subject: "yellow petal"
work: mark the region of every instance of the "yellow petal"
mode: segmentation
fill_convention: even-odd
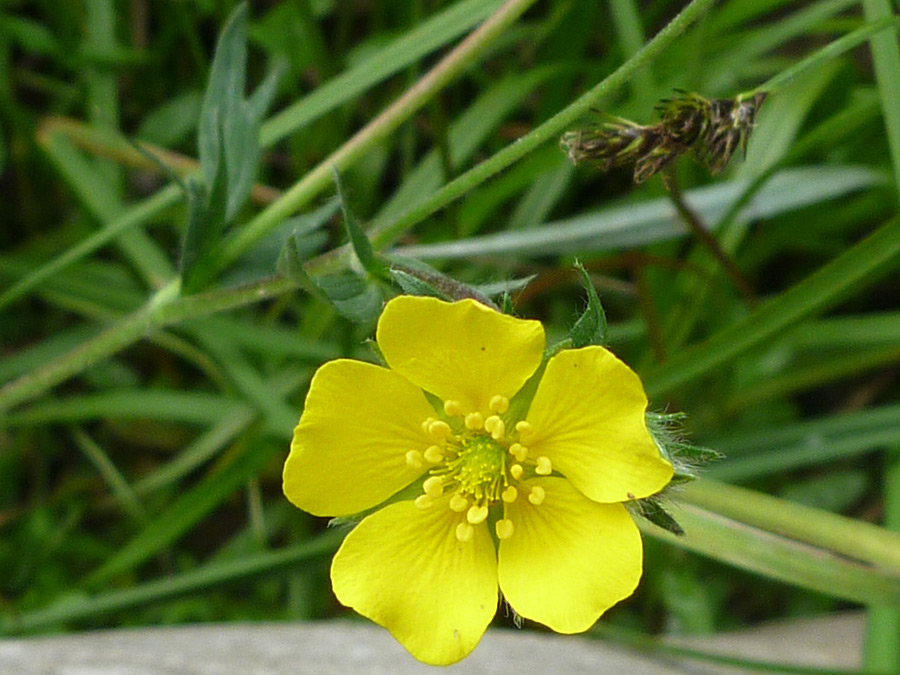
[[[500,313],[470,299],[450,303],[427,297],[399,296],[388,302],[379,320],[377,331],[377,342],[389,366],[419,386],[444,400],[454,400],[460,402],[464,413],[479,412],[487,416],[491,414],[490,401],[495,396],[510,398],[535,371],[540,364],[544,347],[544,332],[540,322],[514,318]]]
[[[405,455],[412,450],[423,452],[434,442],[421,428],[421,423],[435,412],[420,389],[390,370],[359,361],[338,360],[325,363],[313,377],[303,413],[295,430],[290,453],[284,466],[283,489],[288,499],[298,507],[314,515],[329,516],[349,515],[376,506],[426,472],[428,467],[410,465]]]
[[[646,428],[645,417],[647,399],[638,376],[607,350],[598,346],[563,351],[550,359],[526,418],[535,431],[527,439],[530,456],[547,456],[554,468],[568,478],[574,486],[591,499],[607,503],[648,496],[662,489],[671,479],[673,472],[671,464],[663,458]]]
[[[347,537],[333,560],[331,575],[334,592],[340,602],[385,627],[416,659],[432,665],[447,665],[462,659],[475,648],[495,613],[498,600],[496,554],[487,525],[475,526],[473,538],[463,543],[456,538],[455,529],[465,518],[447,508],[446,497],[423,512],[408,500],[392,504],[365,518]]]
[[[512,608],[523,617],[539,622],[560,633],[575,633],[587,630],[609,607],[634,593],[642,572],[642,543],[638,529],[623,504],[602,504],[589,500],[564,479],[556,477],[527,480],[522,489],[540,486],[545,490],[545,498],[539,506],[534,506],[525,498],[507,506],[507,517],[513,522],[513,534],[499,543],[499,587]]]

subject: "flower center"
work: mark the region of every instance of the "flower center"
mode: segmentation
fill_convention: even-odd
[[[507,428],[508,422],[503,416],[509,408],[508,398],[497,395],[490,400],[491,413],[486,419],[481,412],[465,412],[459,402],[451,400],[444,402],[445,419],[428,418],[421,426],[435,443],[422,451],[411,450],[406,455],[407,464],[419,469],[427,463],[433,466],[423,484],[423,492],[414,502],[422,510],[432,508],[435,500],[452,492],[447,504],[450,510],[461,515],[454,534],[462,542],[471,540],[477,527],[491,520],[498,538],[505,539],[513,535],[514,525],[506,516],[506,505],[515,502],[523,488],[520,481],[533,475],[543,476],[552,473],[551,461],[545,456],[531,457],[525,444],[534,431],[527,421],[519,421]],[[540,505],[545,496],[543,488],[536,486],[526,491],[527,500],[535,506]]]

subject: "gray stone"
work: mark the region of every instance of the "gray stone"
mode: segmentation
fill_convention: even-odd
[[[58,636],[0,640],[0,673],[8,675],[341,675],[355,673],[370,675],[413,675],[436,671],[415,661],[383,630],[371,624],[341,621],[303,624],[234,624],[116,630]],[[736,672],[730,668],[666,659],[583,637],[497,629],[489,631],[475,652],[462,662],[442,670],[448,674],[485,675],[513,673],[517,675],[603,673],[634,675],[718,674]],[[825,667],[848,667],[858,664],[861,619],[857,616],[803,624],[798,632],[789,624],[739,633],[677,642],[681,644],[737,655]]]

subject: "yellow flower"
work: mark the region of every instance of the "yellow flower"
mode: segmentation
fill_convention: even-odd
[[[332,562],[331,577],[337,600],[385,627],[420,661],[437,665],[454,663],[473,651],[496,612],[499,589],[515,613],[562,633],[584,632],[611,606],[632,594],[643,571],[640,533],[622,502],[655,494],[671,480],[673,467],[662,458],[645,425],[646,397],[638,377],[606,349],[596,346],[561,351],[549,360],[536,388],[515,396],[541,366],[545,340],[541,323],[505,316],[471,300],[449,303],[432,298],[400,296],[386,304],[375,335],[388,368],[351,360],[329,361],[315,373],[284,469],[284,493],[297,507],[319,516],[349,516],[391,502],[364,518],[347,536]]]

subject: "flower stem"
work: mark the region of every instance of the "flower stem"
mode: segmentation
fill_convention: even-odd
[[[670,168],[664,175],[666,188],[672,201],[681,217],[692,233],[699,241],[713,256],[744,298],[747,304],[752,307],[756,304],[756,298],[750,285],[730,256],[726,253],[701,219],[685,200],[676,176],[675,171]]]
[[[374,228],[371,234],[376,249],[387,246],[413,226],[473,189],[548,141],[557,140],[561,133],[604,98],[625,84],[691,25],[698,18],[712,6],[714,0],[692,0],[669,24],[658,33],[639,51],[610,75],[561,111],[526,135],[468,171],[408,210],[393,221]]]
[[[536,0],[508,0],[493,15],[467,37],[403,95],[349,140],[285,192],[282,197],[260,213],[232,238],[225,241],[219,250],[213,252],[209,267],[214,271],[220,271],[232,263],[258,240],[332,184],[334,171],[344,169],[389,135],[456,77],[500,34],[533,4]]]

